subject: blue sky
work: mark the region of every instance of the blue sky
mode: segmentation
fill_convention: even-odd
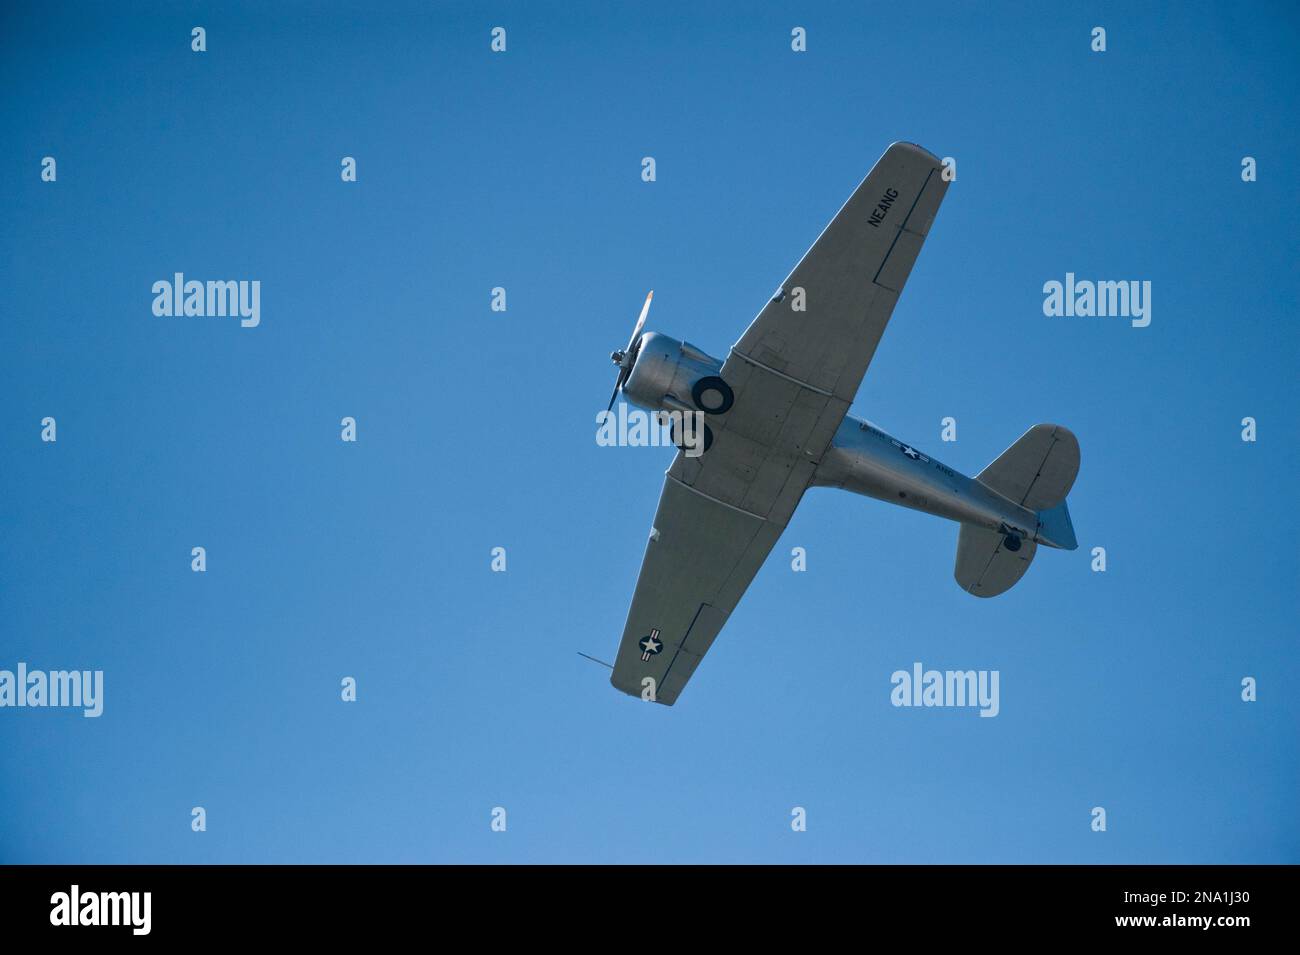
[[[0,15],[4,298],[0,322],[0,668],[103,669],[105,714],[0,708],[0,862],[1299,862],[1297,706],[1296,387],[1300,19],[1290,5],[954,4],[521,4],[176,4],[144,6],[8,4]],[[902,138],[957,159],[957,175],[852,410],[971,474],[1036,422],[1061,422],[1079,435],[1083,467],[1070,499],[1080,550],[1042,551],[1022,583],[984,602],[953,583],[954,524],[848,494],[813,489],[676,707],[650,707],[618,694],[578,650],[613,659],[670,451],[596,447],[594,419],[613,383],[607,352],[623,344],[647,289],[656,291],[650,326],[722,356],[886,146]],[[912,666],[1000,670],[1001,714],[890,706],[890,673]],[[174,274],[262,282],[261,323],[153,316],[151,285]],[[1043,282],[1079,277],[1152,282],[1152,323],[1043,316]],[[341,157],[357,157],[358,182],[340,182]],[[507,52],[489,52],[490,28],[507,28]],[[939,442],[942,417],[958,419],[957,443]],[[358,442],[339,441],[342,416],[357,418]],[[790,51],[791,27],[807,28],[808,53]],[[358,680],[359,702],[339,701],[342,677]],[[808,572],[790,571],[792,546],[808,549]],[[489,572],[494,546],[507,547],[508,572]],[[492,807],[508,809],[508,831],[489,831]],[[807,808],[808,832],[791,832],[791,807]],[[193,546],[207,548],[208,572],[190,572]],[[1241,182],[1242,156],[1257,158],[1258,182]],[[40,441],[42,417],[57,418],[58,442]],[[1090,831],[1091,807],[1107,808],[1107,832]],[[189,50],[194,25],[207,28],[207,53]],[[492,287],[507,288],[508,311],[489,310]],[[207,809],[207,832],[190,831],[191,807]],[[1240,701],[1244,676],[1258,679],[1258,702]],[[1090,571],[1092,547],[1107,548],[1107,572]],[[57,158],[57,182],[39,180],[45,155]],[[1107,28],[1107,52],[1089,51],[1096,25]],[[1246,415],[1258,419],[1258,441],[1239,438]],[[645,155],[656,157],[657,182],[640,181]]]

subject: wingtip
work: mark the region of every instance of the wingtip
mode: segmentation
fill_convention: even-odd
[[[916,143],[907,141],[896,141],[890,144],[889,150],[893,150],[897,148],[901,148],[918,153],[935,165],[941,165],[940,159],[933,153],[924,147]]]

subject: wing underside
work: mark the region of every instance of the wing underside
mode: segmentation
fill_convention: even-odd
[[[611,678],[612,685],[629,694],[643,696],[649,687],[656,702],[673,704],[782,532],[782,526],[711,499],[667,476]]]
[[[885,152],[733,348],[732,353],[851,403],[948,188],[939,160],[924,149],[909,143],[895,143]]]
[[[729,413],[708,418],[717,439],[708,454],[698,458],[677,457],[672,472],[680,480],[718,499],[785,524],[857,392],[947,189],[939,160],[916,145],[896,142],[886,151],[730,351],[721,373],[736,394]]]

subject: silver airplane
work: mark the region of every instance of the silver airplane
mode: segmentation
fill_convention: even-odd
[[[955,576],[960,587],[981,598],[1002,594],[1022,577],[1040,545],[1071,551],[1078,546],[1065,500],[1081,461],[1076,437],[1062,425],[1036,424],[973,480],[868,423],[846,415],[947,189],[939,159],[916,145],[898,142],[889,147],[722,362],[665,334],[642,333],[653,293],[648,296],[627,347],[611,355],[619,370],[610,407],[619,396],[654,412],[703,413],[703,453],[687,453],[687,428],[676,434],[680,449],[667,473],[610,682],[621,691],[670,706],[675,702],[778,539],[808,487],[833,486],[959,522]]]

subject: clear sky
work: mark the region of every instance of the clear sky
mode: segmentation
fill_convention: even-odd
[[[1297,451],[1300,21],[1293,4],[678,4],[407,4],[5,4],[0,17],[0,263],[0,669],[103,669],[105,711],[0,708],[0,862],[1298,862]],[[901,139],[957,159],[957,174],[852,410],[971,475],[1036,422],[1064,423],[1080,437],[1083,465],[1070,500],[1080,550],[1042,551],[1020,585],[992,601],[970,597],[953,582],[954,524],[841,492],[813,489],[676,707],[647,706],[610,688],[607,671],[575,652],[613,659],[671,450],[597,447],[595,418],[614,382],[608,352],[623,345],[648,288],[656,292],[649,326],[722,356],[889,143]],[[892,707],[890,675],[914,664],[1000,671],[1000,713]],[[173,275],[261,282],[261,322],[153,315],[151,285]],[[1043,283],[1083,278],[1152,282],[1152,322],[1043,315]],[[358,181],[340,181],[341,157],[356,157]],[[207,28],[207,52],[191,52],[191,27]],[[507,28],[507,52],[489,50],[492,27]],[[339,440],[343,416],[356,417],[358,441]],[[190,571],[192,547],[207,548],[207,572]],[[958,441],[939,441],[944,416],[958,420]],[[793,27],[807,28],[807,53],[790,50]],[[1092,27],[1107,29],[1107,51],[1090,51]],[[807,572],[791,571],[793,546],[807,548]],[[1242,702],[1242,678],[1258,680],[1258,702]],[[507,572],[490,572],[495,546],[507,548]],[[41,182],[42,157],[57,159],[57,181]],[[1257,159],[1258,181],[1242,182],[1242,157]],[[194,806],[206,808],[207,832],[190,831]],[[641,181],[643,156],[656,158],[657,182]],[[1106,808],[1107,832],[1092,832],[1092,807]],[[346,676],[357,679],[358,702],[339,699]],[[489,829],[495,806],[507,809],[507,832]],[[807,832],[790,829],[794,806],[807,809]],[[44,417],[57,419],[57,442],[40,440]],[[1257,419],[1258,441],[1242,442],[1244,416]],[[507,288],[506,312],[489,308],[495,286]]]

